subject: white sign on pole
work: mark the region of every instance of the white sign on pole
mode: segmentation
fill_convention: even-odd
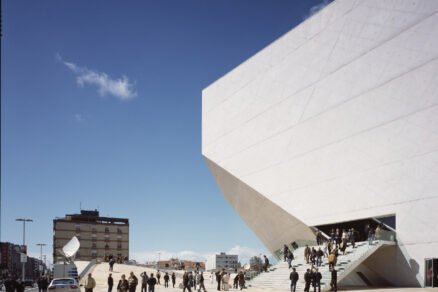
[[[20,256],[21,262],[22,263],[26,263],[27,261],[27,255],[23,253],[21,253],[21,258]]]

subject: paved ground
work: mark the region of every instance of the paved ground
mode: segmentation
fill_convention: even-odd
[[[357,288],[345,288],[338,291],[372,292],[434,292],[438,292],[438,289],[432,288],[375,288],[371,289]],[[109,267],[107,263],[103,263],[96,266],[92,273],[97,283],[97,288],[92,292],[108,292],[107,283],[108,272]],[[125,274],[128,278],[130,271],[133,271],[140,281],[140,273],[146,270],[148,274],[152,273],[156,274],[156,270],[152,269],[146,269],[141,267],[125,265],[120,265],[116,264],[114,267],[113,276],[115,285],[117,285],[121,275],[121,274]],[[176,284],[176,288],[166,288],[162,285],[157,285],[155,289],[156,292],[181,292],[183,289],[177,288],[182,280],[181,276],[183,272],[178,271]],[[217,287],[216,281],[212,284],[209,279],[209,273],[204,273],[206,290],[215,292]],[[265,290],[253,288],[243,290],[247,292],[269,292]],[[273,292],[288,292],[284,290],[269,290]],[[136,292],[141,292],[139,286]],[[230,289],[230,291],[239,291],[234,289]],[[116,292],[115,286],[112,292]],[[31,292],[37,292],[35,291],[28,291]]]

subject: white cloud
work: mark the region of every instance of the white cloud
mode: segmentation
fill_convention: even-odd
[[[83,114],[77,113],[74,115],[76,121],[78,122],[82,122],[84,119],[82,115]]]
[[[220,253],[218,252],[199,253],[194,251],[185,250],[185,251],[174,252],[162,250],[158,251],[151,251],[135,252],[131,252],[131,257],[140,263],[156,261],[160,258],[162,260],[167,260],[171,258],[177,258],[182,260],[205,261],[209,256],[215,254]],[[249,262],[249,259],[253,256],[258,256],[261,254],[266,254],[266,250],[259,250],[247,247],[243,247],[238,245],[225,252],[228,254],[237,254],[242,265]],[[160,253],[160,255],[157,254]]]
[[[321,3],[312,7],[311,8],[308,15],[303,18],[306,19],[312,16],[321,10],[328,5],[331,1],[329,0],[323,0]]]
[[[81,67],[71,62],[64,61],[58,53],[55,58],[58,61],[62,63],[74,73],[76,74],[76,79],[77,83],[81,88],[85,85],[93,85],[97,87],[98,93],[102,96],[109,94],[123,101],[132,99],[138,95],[134,90],[134,86],[126,76],[122,76],[122,78],[117,79],[113,79],[105,73],[89,69],[85,67]]]

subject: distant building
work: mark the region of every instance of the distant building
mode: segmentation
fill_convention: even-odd
[[[59,262],[64,259],[57,250],[61,249],[74,235],[80,240],[80,248],[76,255],[76,259],[81,260],[91,260],[97,258],[103,258],[106,256],[122,257],[126,259],[129,258],[129,220],[124,218],[100,217],[97,210],[92,211],[82,210],[80,214],[68,214],[63,218],[53,219],[54,232],[53,255],[54,262]]]
[[[206,269],[208,270],[223,269],[236,269],[241,266],[240,265],[238,261],[238,255],[229,255],[223,252],[219,253],[221,254],[217,254],[210,256],[207,260],[206,265]]]
[[[205,262],[191,261],[181,260],[181,261],[177,259],[169,259],[171,260],[163,261],[158,261],[156,264],[155,268],[164,270],[168,269],[181,270],[185,270],[190,271],[195,270],[204,271],[206,266]]]
[[[22,264],[20,258],[21,251],[21,247],[22,246],[7,242],[0,242],[1,255],[0,266],[2,275],[5,276],[8,274],[10,274],[15,278],[21,277],[22,271]],[[25,279],[36,279],[39,275],[39,270],[40,260],[32,257],[27,257],[27,261],[25,265]]]

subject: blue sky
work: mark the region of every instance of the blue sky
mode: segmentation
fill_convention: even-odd
[[[47,243],[45,254],[52,253],[53,218],[78,211],[81,203],[83,209],[99,209],[102,215],[130,218],[130,253],[139,260],[153,260],[159,250],[162,258],[168,255],[197,258],[216,251],[231,251],[246,256],[265,252],[263,245],[223,198],[201,154],[201,90],[301,22],[324,2],[320,0],[270,1],[200,1],[114,1],[110,0],[82,1],[29,1],[3,1],[2,98],[2,215],[1,241],[22,242],[21,226],[14,218],[26,217],[34,219],[27,230],[27,243],[30,254],[38,254],[37,242]]]

